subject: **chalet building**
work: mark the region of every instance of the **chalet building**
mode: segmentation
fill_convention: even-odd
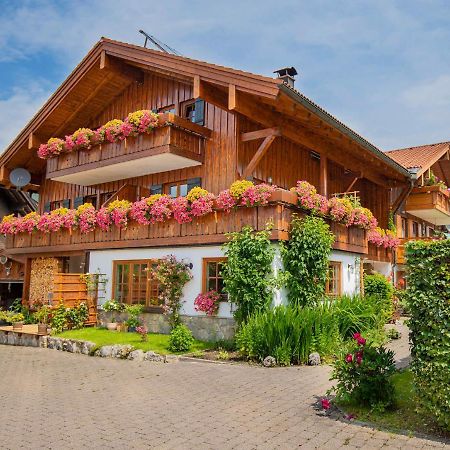
[[[396,284],[404,285],[405,267],[404,244],[411,240],[424,240],[441,239],[448,235],[450,228],[450,193],[449,189],[450,183],[450,142],[438,143],[388,151],[386,154],[411,172],[412,178],[411,187],[403,197],[400,205],[395,216],[395,223],[400,244],[395,253],[394,258],[393,271]],[[393,196],[398,194],[393,188]]]
[[[98,271],[106,277],[106,296],[127,303],[143,303],[148,308],[148,326],[152,332],[164,327],[156,282],[151,275],[151,267],[162,257],[171,253],[192,267],[193,278],[185,287],[183,313],[186,321],[198,337],[216,338],[230,335],[232,324],[232,305],[223,299],[217,317],[208,317],[194,310],[194,298],[202,291],[222,289],[220,266],[224,256],[221,246],[228,232],[239,231],[246,224],[262,230],[270,220],[273,225],[271,237],[274,244],[287,239],[291,214],[300,212],[295,195],[288,190],[299,180],[310,182],[323,196],[349,194],[358,196],[362,205],[371,210],[382,228],[388,228],[390,211],[398,212],[398,217],[432,226],[445,223],[420,205],[420,213],[410,203],[418,191],[423,169],[416,172],[414,182],[409,167],[400,156],[402,151],[385,154],[295,89],[293,68],[280,70],[277,78],[271,78],[102,38],[92,49],[0,157],[1,184],[7,185],[9,171],[19,167],[29,170],[33,188],[39,195],[40,214],[62,207],[73,208],[88,202],[100,209],[116,198],[133,201],[159,193],[174,197],[183,196],[193,187],[199,186],[216,195],[241,178],[279,186],[267,205],[222,211],[181,224],[173,220],[147,225],[130,222],[126,228],[97,229],[87,234],[76,231],[19,233],[8,237],[5,249],[9,255],[19,255],[26,261],[24,300],[34,300],[36,292],[52,301],[79,295],[76,281],[67,282],[67,289],[58,288],[48,271],[68,274]],[[329,222],[336,237],[330,260],[329,294],[356,293],[360,288],[362,266],[391,275],[392,251],[369,243],[365,229]],[[89,149],[61,153],[47,159],[38,158],[37,149],[51,137],[63,138],[81,128],[95,129],[113,119],[124,119],[129,113],[142,109],[164,114],[164,124],[151,132],[117,142],[104,142]],[[448,152],[446,161],[432,161],[448,174]],[[276,292],[275,303],[284,301],[283,292]],[[409,233],[417,233],[411,221]],[[430,204],[432,211],[441,209]]]

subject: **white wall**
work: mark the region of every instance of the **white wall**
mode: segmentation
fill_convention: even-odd
[[[203,258],[224,256],[220,246],[199,246],[195,247],[149,248],[127,249],[120,250],[115,249],[90,252],[89,272],[99,272],[105,274],[108,281],[105,287],[107,300],[112,297],[113,260],[120,260],[158,259],[173,253],[177,259],[193,264],[192,274],[193,278],[186,285],[183,292],[185,302],[182,308],[182,313],[188,315],[204,315],[204,313],[195,311],[194,306],[194,299],[202,290],[202,276]],[[342,263],[342,293],[347,294],[355,294],[359,292],[360,281],[359,256],[355,254],[337,251],[333,251],[330,257],[330,261],[337,261]],[[273,305],[287,304],[287,290],[283,288],[274,292]],[[283,270],[283,266],[278,245],[274,243],[276,250],[275,257],[272,265],[275,275]],[[232,317],[232,304],[225,302],[221,302],[218,317]]]
[[[94,251],[90,252],[90,259],[89,264],[90,272],[99,272],[105,274],[108,281],[105,288],[107,300],[113,297],[112,287],[113,269],[113,260],[122,260],[157,259],[173,254],[179,260],[183,260],[187,263],[193,263],[192,273],[193,277],[186,285],[183,292],[185,302],[182,309],[182,314],[191,315],[204,315],[204,313],[195,311],[194,306],[194,300],[198,294],[202,291],[202,258],[215,257],[222,257],[223,253],[220,246],[198,246],[196,247],[148,248],[126,249],[120,250],[114,249],[110,250]],[[230,303],[225,302],[221,302],[218,317],[232,317],[231,307]]]

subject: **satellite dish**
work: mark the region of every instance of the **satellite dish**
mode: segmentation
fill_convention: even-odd
[[[13,170],[12,170],[9,177],[11,183],[15,186],[20,188],[21,187],[25,186],[30,183],[31,179],[31,175],[29,171],[23,168],[17,168]]]
[[[0,258],[0,263],[2,264],[6,264],[6,263],[8,260],[7,256],[5,255],[1,255]]]

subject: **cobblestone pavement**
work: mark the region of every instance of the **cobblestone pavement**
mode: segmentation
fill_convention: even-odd
[[[11,449],[24,448],[28,449],[137,448],[180,449],[265,449],[316,448],[320,449],[355,448],[373,449],[382,448],[445,448],[445,443],[383,432],[321,416],[313,407],[317,399],[329,386],[329,367],[299,367],[267,369],[245,365],[217,364],[196,362],[150,363],[97,358],[45,349],[0,345],[0,448]]]

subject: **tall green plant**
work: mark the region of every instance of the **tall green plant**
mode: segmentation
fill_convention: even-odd
[[[385,276],[379,273],[364,274],[364,291],[366,296],[377,298],[380,305],[380,313],[383,317],[385,323],[392,318],[394,307],[393,301],[394,291],[394,286]]]
[[[329,261],[329,257],[334,240],[334,236],[330,231],[328,224],[321,218],[312,216],[308,216],[303,219],[295,216],[291,223],[290,238],[288,242],[282,249],[283,260],[285,269],[288,274],[289,285],[288,299],[291,305],[302,305],[302,306],[314,304],[317,300],[323,296],[325,290]]]
[[[224,289],[229,295],[231,300],[236,306],[234,317],[238,323],[242,323],[251,315],[257,312],[266,310],[270,304],[272,299],[273,284],[272,271],[272,263],[274,256],[274,250],[269,238],[269,230],[255,232],[251,227],[245,226],[241,232],[231,233],[229,241],[222,246],[227,259],[222,269],[222,275],[224,282]]]
[[[414,375],[414,383],[422,406],[433,414],[443,426],[450,430],[450,239],[436,242],[410,241],[405,247],[407,263],[408,281],[407,295],[411,316],[409,323],[412,360],[411,368]]]
[[[159,297],[163,304],[164,313],[168,315],[171,327],[174,328],[181,324],[180,311],[183,303],[181,299],[184,286],[192,277],[189,269],[186,264],[177,260],[172,254],[159,261],[153,273],[158,281]]]

